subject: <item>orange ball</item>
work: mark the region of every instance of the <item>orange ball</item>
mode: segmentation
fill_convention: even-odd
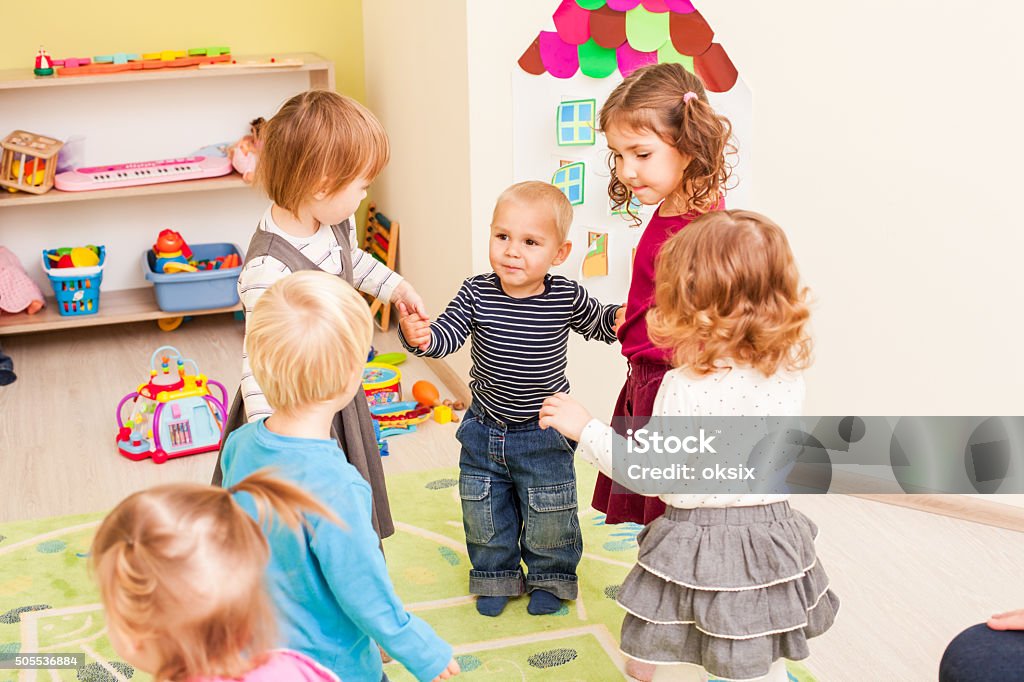
[[[437,388],[429,381],[422,380],[417,382],[413,385],[412,392],[413,396],[418,403],[430,407],[435,406],[439,399],[439,393]]]

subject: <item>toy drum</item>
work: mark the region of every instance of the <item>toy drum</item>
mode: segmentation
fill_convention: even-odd
[[[368,404],[372,406],[387,404],[401,401],[401,372],[397,367],[381,363],[371,363],[366,364],[363,371],[362,384]]]

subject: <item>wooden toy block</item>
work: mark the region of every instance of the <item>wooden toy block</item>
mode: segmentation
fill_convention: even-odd
[[[115,54],[97,56],[93,57],[93,62],[97,64],[113,64],[122,65],[127,63],[140,61],[140,55],[136,53],[113,53]]]
[[[440,424],[450,423],[452,420],[452,411],[450,406],[441,405],[434,408],[433,413],[433,420]]]
[[[0,184],[12,191],[19,190],[35,194],[43,194],[53,186],[58,154],[64,143],[59,140],[20,130],[16,130],[8,135],[0,144],[1,153],[0,160]]]
[[[66,59],[55,60],[51,61],[54,65],[66,68],[74,68],[87,65],[91,63],[91,58],[64,58]]]

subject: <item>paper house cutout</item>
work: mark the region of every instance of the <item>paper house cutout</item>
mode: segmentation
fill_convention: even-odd
[[[559,146],[575,146],[594,145],[596,141],[595,124],[596,100],[592,99],[561,102],[558,106],[556,117],[556,141]]]
[[[561,167],[554,173],[551,183],[563,192],[573,206],[584,204],[584,192],[585,164],[581,162],[575,162]]]
[[[617,70],[624,78],[643,65],[677,61],[700,77],[710,92],[727,92],[737,83],[738,72],[722,46],[714,41],[714,32],[689,0],[562,0],[553,16],[556,31],[541,31],[519,60],[520,68],[533,75],[548,74],[565,80],[580,72],[592,78],[607,78]]]
[[[604,233],[588,232],[588,250],[586,255],[583,260],[582,273],[584,279],[601,276],[606,276],[608,272],[608,234]]]

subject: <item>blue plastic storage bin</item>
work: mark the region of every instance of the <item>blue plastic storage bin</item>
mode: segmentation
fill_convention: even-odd
[[[50,255],[58,256],[58,249],[43,250],[42,258],[43,266],[53,289],[57,303],[58,313],[63,316],[71,316],[90,315],[98,312],[100,303],[99,298],[105,260],[105,246],[99,246],[99,262],[98,266],[65,268],[51,268]]]
[[[202,270],[195,272],[159,273],[154,271],[156,258],[152,250],[146,250],[141,259],[146,280],[153,282],[158,306],[164,312],[183,312],[234,306],[238,303],[237,280],[242,268],[238,267],[213,270]],[[237,253],[243,261],[244,255],[237,245],[228,243],[191,244],[192,260],[209,260]]]

